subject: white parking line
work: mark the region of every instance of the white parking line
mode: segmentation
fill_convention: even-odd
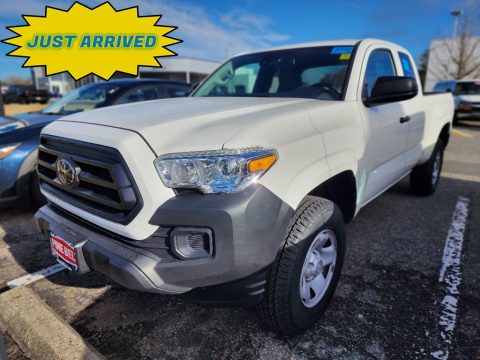
[[[36,272],[32,274],[28,274],[19,278],[6,282],[9,288],[13,288],[29,284],[39,280],[43,279],[66,269],[62,264],[56,264]]]
[[[442,340],[441,348],[430,354],[436,359],[447,360],[449,356],[449,350],[451,345],[457,317],[457,309],[459,294],[459,287],[462,281],[461,262],[461,256],[468,213],[468,207],[470,199],[463,197],[459,197],[455,209],[443,252],[442,265],[439,276],[439,282],[445,295],[441,303],[441,310],[439,316],[439,328],[441,329],[440,336]]]

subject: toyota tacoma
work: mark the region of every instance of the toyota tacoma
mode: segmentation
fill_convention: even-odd
[[[310,43],[241,54],[225,62],[188,97],[122,105],[64,117],[44,128],[41,136],[37,169],[42,192],[49,202],[36,213],[36,221],[41,231],[48,235],[53,253],[61,264],[76,272],[99,271],[127,288],[158,293],[181,294],[202,304],[255,305],[266,322],[277,331],[289,335],[301,332],[314,324],[325,310],[338,283],[346,250],[345,225],[369,202],[409,174],[411,190],[422,197],[432,194],[439,184],[444,150],[449,141],[454,105],[451,93],[424,95],[413,59],[406,49],[389,42],[368,38],[364,40]]]

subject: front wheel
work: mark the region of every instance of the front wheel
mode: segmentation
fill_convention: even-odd
[[[410,175],[410,188],[415,193],[422,196],[427,196],[433,194],[438,186],[443,163],[444,143],[439,139],[436,144],[429,160],[425,163],[421,165],[417,165],[412,171]]]
[[[288,335],[295,335],[313,326],[325,311],[333,295],[339,279],[345,254],[346,242],[344,221],[341,211],[335,204],[328,200],[308,195],[302,202],[290,222],[287,233],[274,263],[269,273],[267,290],[263,300],[258,309],[262,318],[270,327],[279,332]]]
[[[30,180],[30,201],[32,206],[36,209],[37,209],[46,204],[46,199],[42,194],[40,190],[40,186],[38,177],[36,173],[32,173]]]

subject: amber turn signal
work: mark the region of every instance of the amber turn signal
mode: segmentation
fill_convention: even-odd
[[[277,160],[277,156],[274,154],[273,154],[260,158],[254,159],[249,161],[248,166],[248,171],[251,173],[268,170],[275,162]]]

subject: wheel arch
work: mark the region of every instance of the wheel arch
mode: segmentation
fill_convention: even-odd
[[[355,175],[352,170],[345,170],[335,175],[314,188],[307,194],[310,195],[325,198],[335,203],[341,209],[345,223],[350,222],[354,217],[356,210],[356,206],[357,192]]]
[[[445,124],[440,132],[440,133],[438,138],[443,141],[442,142],[444,146],[445,147],[446,147],[449,141],[451,131],[451,127],[449,123],[447,124]]]

